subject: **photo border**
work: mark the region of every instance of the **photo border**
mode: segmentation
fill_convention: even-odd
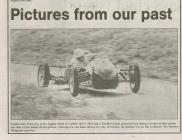
[[[177,95],[179,95],[180,96],[180,100],[179,107],[180,105],[179,114],[180,130],[179,132],[140,132],[142,133],[138,132],[134,133],[135,132],[121,133],[11,133],[9,129],[9,124],[10,120],[9,113],[10,109],[9,105],[10,87],[10,55],[10,44],[9,39],[10,39],[9,35],[10,35],[9,23],[9,0],[7,0],[7,71],[8,75],[7,80],[7,88],[8,94],[7,92],[8,98],[7,96],[8,109],[7,113],[8,117],[7,119],[8,125],[8,134],[181,134],[181,6],[181,0],[180,1],[180,27],[179,31],[178,28],[164,28],[165,29],[177,29],[177,34],[180,30],[180,41],[178,40],[180,44],[179,44],[178,48],[180,52],[180,57],[179,55],[180,60],[179,61],[180,65],[178,65],[180,68],[178,68],[180,71],[180,75],[176,76],[179,78],[178,80],[180,87],[180,93],[178,90],[178,85],[177,88]],[[129,29],[156,29],[154,28],[128,28]],[[163,29],[163,28],[155,28],[157,29]],[[177,100],[177,105],[178,103],[178,98]],[[178,116],[178,112],[177,113],[177,118]],[[127,28],[123,28],[123,29],[127,29]],[[37,29],[35,28],[34,28],[35,30]],[[47,120],[46,120],[44,121],[49,121]],[[64,27],[63,29],[65,29]],[[69,29],[68,27],[67,29]],[[107,29],[109,29],[108,27]],[[178,107],[177,110],[178,111]]]

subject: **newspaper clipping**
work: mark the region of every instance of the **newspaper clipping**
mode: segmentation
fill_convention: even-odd
[[[84,0],[8,0],[8,64],[9,79],[8,102],[8,134],[102,134],[155,134],[159,133],[164,134],[181,134],[181,128],[181,38],[181,0]]]

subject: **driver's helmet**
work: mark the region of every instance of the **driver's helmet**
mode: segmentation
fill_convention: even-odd
[[[90,53],[90,51],[85,49],[75,49],[73,55],[74,58],[78,59],[89,53]]]

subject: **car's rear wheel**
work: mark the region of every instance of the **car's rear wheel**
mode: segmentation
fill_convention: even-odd
[[[71,70],[70,69],[69,80],[69,86],[70,92],[73,97],[76,97],[78,95],[79,91],[79,80],[78,71],[75,69]]]
[[[50,72],[48,64],[40,64],[38,68],[38,73],[37,77],[38,85],[41,87],[47,87],[49,84],[50,76]]]
[[[139,91],[140,87],[140,70],[138,64],[131,64],[129,68],[129,79],[130,87],[133,93],[137,93]]]

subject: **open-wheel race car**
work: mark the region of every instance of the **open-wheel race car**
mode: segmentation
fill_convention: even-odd
[[[70,92],[73,97],[77,96],[80,88],[85,88],[87,87],[97,89],[115,89],[118,87],[119,83],[125,82],[129,82],[131,90],[133,93],[137,93],[139,91],[140,85],[140,70],[138,64],[130,64],[127,69],[121,69],[117,70],[116,68],[110,61],[107,57],[101,57],[96,54],[91,54],[91,55],[87,52],[83,51],[82,55],[76,55],[72,60],[67,66],[50,66],[47,64],[40,64],[38,68],[38,76],[37,74],[38,85],[41,87],[46,87],[49,85],[50,79],[54,84],[59,85],[68,84],[69,86]],[[58,75],[56,76],[51,74],[49,69],[53,67],[57,67],[61,70],[59,71],[64,71],[63,74]],[[87,57],[87,61],[82,61],[86,59]],[[83,62],[82,64],[80,63]]]

